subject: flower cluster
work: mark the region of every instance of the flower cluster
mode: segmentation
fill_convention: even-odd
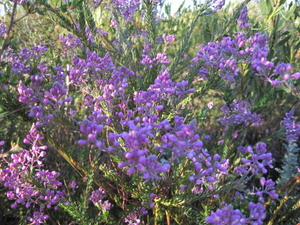
[[[224,225],[243,224],[247,224],[247,220],[245,216],[237,209],[234,209],[232,205],[226,205],[222,208],[217,210],[216,212],[212,212],[210,216],[206,218],[206,222],[210,224],[217,225]]]
[[[261,177],[260,180],[260,182],[261,188],[257,188],[256,192],[255,194],[259,197],[259,201],[262,202],[264,202],[264,195],[268,195],[269,196],[273,199],[277,199],[278,197],[278,195],[275,190],[275,183],[274,181],[270,179],[266,180],[265,177]]]
[[[139,9],[140,5],[140,0],[113,0],[112,3],[116,9],[117,8],[121,13],[121,14],[127,22],[130,22],[132,19],[133,14]]]
[[[248,224],[263,225],[263,221],[266,216],[265,208],[264,208],[262,204],[258,203],[256,204],[252,202],[250,202],[248,206],[249,207],[250,215],[248,218],[244,215],[243,215],[241,211],[237,209],[234,209],[232,205],[224,205],[224,207],[214,212],[208,217],[206,218],[206,222],[210,224],[217,225],[234,225],[239,224],[237,225]]]
[[[192,61],[195,65],[200,63],[199,76],[205,79],[209,79],[209,74],[213,72],[220,72],[222,79],[230,83],[235,83],[241,73],[240,66],[245,63],[250,64],[254,74],[260,77],[267,82],[268,82],[273,86],[278,86],[289,80],[299,79],[299,73],[291,73],[292,69],[289,64],[281,63],[277,65],[267,59],[269,53],[269,49],[267,39],[265,35],[257,33],[248,38],[245,33],[238,33],[235,38],[225,37],[221,41],[211,42],[206,45],[201,45],[196,57]],[[244,20],[244,16],[242,15],[238,22],[243,26],[249,25]],[[241,12],[245,11],[245,9]]]
[[[234,82],[236,77],[240,72],[237,63],[238,50],[236,45],[236,41],[230,37],[226,37],[219,41],[215,42],[211,42],[206,45],[201,45],[196,57],[191,62],[195,63],[201,62],[203,66],[199,70],[199,76],[205,79],[208,79],[207,75],[208,75],[210,70],[214,68],[218,68],[221,72],[223,79],[230,82]]]
[[[134,211],[128,214],[126,218],[124,220],[125,223],[129,225],[141,225],[142,223],[141,219],[139,218],[142,216],[148,214],[148,213],[144,207],[140,207],[142,208],[137,209]]]
[[[136,171],[142,174],[145,180],[152,180],[159,179],[159,174],[167,172],[170,167],[169,163],[161,163],[156,154],[151,154],[151,149],[148,147],[152,145],[152,140],[157,137],[160,131],[170,131],[171,126],[168,120],[164,120],[160,121],[158,115],[163,109],[167,102],[171,104],[175,101],[179,101],[184,95],[193,91],[194,90],[186,90],[187,84],[186,82],[173,82],[170,78],[168,71],[163,71],[157,77],[153,85],[150,86],[147,91],[139,91],[134,93],[134,102],[136,106],[137,117],[133,120],[132,118],[133,114],[125,116],[122,112],[118,114],[121,118],[121,124],[126,125],[130,131],[117,134],[110,133],[111,141],[116,144],[116,149],[127,149],[124,154],[126,161],[119,164],[120,169],[128,165],[127,173],[132,174]],[[154,147],[158,150],[162,151],[164,155],[166,155],[169,161],[172,161],[176,155],[176,152],[172,153],[170,152],[170,148],[167,148],[168,143],[166,143],[167,134],[161,138],[163,145]],[[182,118],[175,118],[175,126],[182,126]],[[120,137],[122,139],[122,143],[117,144]],[[174,150],[176,147],[177,143],[174,143]],[[168,151],[164,151],[165,148]]]
[[[0,37],[3,37],[5,34],[7,30],[5,24],[2,24],[1,22],[0,27]]]
[[[104,78],[106,78],[110,75],[108,74],[113,71],[115,67],[112,62],[111,58],[108,54],[103,57],[99,57],[95,52],[87,52],[87,56],[86,59],[75,57],[73,59],[73,67],[72,65],[69,69],[70,84],[71,83],[75,85],[82,85],[92,80],[96,82],[98,85],[102,85],[103,82],[99,82]]]
[[[242,28],[247,28],[251,25],[248,22],[248,11],[247,6],[244,6],[241,11],[240,14],[240,15],[237,21],[238,25]]]
[[[254,192],[244,190],[245,194],[241,194],[241,199],[245,199],[245,195],[249,194],[257,197],[259,202],[257,203],[249,202],[248,206],[249,210],[249,218],[242,214],[240,210],[234,209],[232,205],[225,204],[222,208],[214,212],[212,212],[210,216],[206,218],[206,223],[218,225],[221,224],[227,225],[232,224],[254,224],[263,225],[263,222],[266,216],[266,211],[264,205],[266,195],[273,199],[277,199],[278,195],[275,190],[275,182],[270,179],[267,180],[264,176],[259,179],[261,188],[252,188]],[[259,176],[263,175],[267,173],[267,168],[265,167],[273,168],[272,161],[272,154],[267,152],[267,147],[265,143],[259,142],[254,149],[250,146],[239,146],[238,151],[243,155],[248,155],[248,158],[242,158],[240,166],[235,167],[234,171],[239,175],[245,177],[253,176],[259,175]]]
[[[92,192],[90,198],[89,196],[89,200],[93,202],[94,205],[102,211],[104,210],[105,211],[110,210],[111,206],[111,204],[108,200],[104,200],[106,194],[104,190],[101,188],[99,188],[99,189]]]
[[[221,110],[224,114],[225,115],[217,120],[224,126],[229,127],[234,125],[238,125],[242,124],[247,126],[248,125],[253,125],[255,126],[260,125],[261,121],[261,117],[259,114],[253,113],[249,110],[251,109],[249,102],[245,100],[234,100],[229,106],[225,105],[221,108]]]
[[[152,58],[149,55],[145,54],[142,56],[142,60],[140,62],[141,64],[146,66],[148,68],[152,68],[155,63],[164,65],[165,64],[170,64],[170,60],[167,55],[166,53],[157,53],[156,57]]]
[[[87,120],[83,120],[80,125],[80,132],[85,135],[87,136],[87,140],[80,140],[79,139],[78,144],[82,146],[89,143],[93,144],[100,150],[101,150],[103,145],[101,141],[99,140],[97,140],[98,134],[103,130],[103,126],[101,125],[99,125],[95,122]]]
[[[222,9],[222,8],[225,4],[225,0],[213,0],[211,1],[210,2],[211,6],[216,10],[218,10]]]
[[[171,34],[163,34],[162,37],[165,43],[165,44],[169,45],[175,42],[176,42],[176,36]]]
[[[19,205],[23,205],[27,208],[37,208],[37,211],[33,212],[32,216],[27,219],[34,224],[41,224],[49,217],[44,214],[45,209],[54,208],[56,209],[58,204],[64,202],[64,193],[58,189],[63,185],[58,179],[60,175],[57,171],[44,170],[44,160],[46,153],[47,146],[40,145],[39,143],[43,138],[38,131],[34,124],[29,133],[24,140],[24,143],[31,146],[29,150],[22,150],[18,153],[11,155],[5,159],[1,166],[0,173],[0,181],[4,186],[8,190],[6,194],[8,199],[15,201],[10,207],[15,208]]]
[[[36,125],[40,125],[53,119],[53,113],[58,110],[59,110],[61,106],[72,101],[72,98],[67,96],[66,97],[67,93],[65,81],[65,74],[60,67],[53,68],[56,72],[56,76],[52,76],[53,80],[53,84],[50,87],[49,91],[41,89],[41,85],[47,80],[50,75],[49,71],[46,65],[39,64],[37,73],[30,76],[30,84],[21,83],[18,88],[19,95],[19,101],[26,104],[29,107],[30,111],[28,115],[31,117],[37,118],[40,122]]]
[[[153,84],[149,87],[147,91],[139,91],[134,93],[134,101],[137,106],[138,111],[144,113],[151,112],[155,111],[155,112],[159,111],[163,109],[163,104],[166,103],[171,105],[178,102],[182,99],[188,94],[194,92],[194,89],[187,89],[188,85],[188,81],[173,82],[170,77],[168,70],[162,70],[158,75]]]
[[[200,149],[202,149],[203,144],[200,140],[200,138],[197,132],[197,125],[195,121],[193,121],[188,124],[184,124],[184,118],[179,116],[175,116],[174,121],[174,128],[170,125],[169,121],[166,120],[161,123],[161,125],[166,134],[162,135],[160,144],[155,146],[155,150],[157,150],[171,162],[176,163],[187,156],[192,159]]]
[[[246,147],[242,146],[238,147],[238,151],[243,155],[248,157],[247,158],[243,158],[241,159],[242,165],[239,166],[235,168],[236,173],[243,175],[253,174],[255,175],[262,174],[266,174],[267,172],[267,167],[272,168],[273,168],[272,161],[272,153],[268,152],[266,144],[263,142],[259,142],[254,149],[250,146],[246,146]]]
[[[296,142],[298,139],[300,135],[300,123],[298,123],[295,121],[294,112],[295,111],[294,109],[285,114],[285,118],[282,121],[282,123],[285,129],[286,136],[286,140],[288,141],[292,141]]]
[[[67,34],[69,35],[60,35],[58,39],[61,44],[62,50],[61,56],[66,57],[69,55],[73,56],[74,55],[76,54],[76,49],[81,48],[83,47],[82,43],[78,37],[75,37],[71,34]]]
[[[266,210],[263,204],[259,203],[256,203],[250,202],[248,205],[250,213],[248,220],[250,224],[264,225],[263,219],[264,220],[266,216]]]
[[[195,170],[195,173],[188,179],[191,181],[196,184],[195,185],[193,191],[195,193],[199,193],[203,192],[204,187],[206,187],[210,190],[214,190],[216,189],[216,185],[221,177],[229,173],[227,171],[229,165],[228,160],[224,159],[225,160],[221,160],[221,157],[217,154],[215,154],[212,158],[206,149],[202,149],[202,151],[198,153],[195,154],[191,159],[193,162]]]
[[[46,46],[42,44],[31,48],[32,49],[27,48],[23,48],[20,52],[16,53],[14,53],[13,49],[9,48],[5,51],[6,61],[10,63],[11,63],[13,73],[20,74],[28,73],[30,71],[31,67],[31,63],[35,61],[36,60],[40,59],[47,50]]]
[[[152,135],[149,127],[142,127],[136,126],[133,123],[130,127],[130,132],[123,132],[120,136],[124,141],[124,147],[129,149],[129,151],[124,152],[124,156],[126,160],[125,162],[119,164],[119,167],[122,168],[126,166],[130,166],[127,170],[127,174],[133,174],[136,170],[144,176],[142,177],[146,180],[155,179],[159,179],[159,174],[167,172],[170,168],[169,164],[165,163],[164,164],[160,163],[157,156],[153,154],[149,154],[149,149],[142,147],[150,145],[150,141],[149,139]]]

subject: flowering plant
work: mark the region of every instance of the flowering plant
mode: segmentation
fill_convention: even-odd
[[[7,84],[2,86],[1,107],[8,109],[21,106],[21,110],[17,110],[21,135],[25,136],[20,148],[13,152],[11,139],[0,136],[7,140],[1,142],[0,183],[3,187],[3,192],[12,209],[21,212],[26,211],[25,220],[33,224],[63,222],[81,224],[205,224],[227,225],[240,224],[281,224],[296,219],[293,215],[299,211],[295,193],[299,179],[299,169],[295,159],[292,168],[284,166],[277,175],[279,161],[271,141],[281,141],[285,138],[290,144],[297,145],[300,129],[294,113],[297,107],[287,113],[282,122],[284,128],[280,130],[280,116],[276,117],[278,125],[274,126],[272,116],[276,116],[271,94],[289,106],[299,104],[299,72],[291,64],[278,61],[274,56],[274,40],[261,32],[254,33],[248,15],[247,0],[237,7],[228,26],[237,23],[233,30],[207,42],[195,43],[201,47],[195,50],[189,48],[194,42],[193,32],[201,19],[221,15],[225,2],[212,0],[199,5],[195,2],[193,11],[186,12],[194,17],[185,31],[178,35],[167,22],[177,19],[160,13],[165,2],[152,0],[74,1],[68,3],[62,2],[58,9],[58,3],[38,0],[33,3],[28,1],[11,1],[13,7],[9,26],[1,24],[0,33],[2,44],[0,59],[4,69],[2,75]],[[32,13],[40,19],[51,17],[63,32],[39,45],[21,47],[11,39],[12,26],[23,19],[15,19],[18,6],[26,11],[24,18]],[[288,203],[292,205],[290,217],[282,217],[282,207],[287,196],[294,196]],[[4,103],[13,98],[19,102],[12,106]],[[102,15],[98,24],[96,19],[101,11]],[[286,158],[292,158],[289,150]],[[296,146],[292,153],[297,156]],[[274,10],[279,10],[276,4]]]

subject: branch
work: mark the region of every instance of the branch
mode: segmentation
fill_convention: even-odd
[[[14,2],[12,14],[10,18],[10,22],[9,27],[6,34],[6,37],[3,43],[2,47],[0,51],[0,60],[1,62],[2,55],[7,46],[8,43],[10,38],[10,33],[14,24],[14,19],[16,12],[17,6],[17,2]]]

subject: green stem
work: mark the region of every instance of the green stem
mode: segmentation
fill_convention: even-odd
[[[192,21],[191,24],[185,33],[185,34],[183,38],[180,43],[180,46],[176,54],[175,58],[170,67],[170,74],[172,75],[176,72],[175,70],[178,65],[179,65],[179,61],[182,57],[185,52],[186,52],[187,48],[189,45],[190,39],[193,31],[199,18],[205,15],[208,15],[213,13],[213,11],[205,11],[208,9],[206,8],[199,11],[201,12],[197,14]]]

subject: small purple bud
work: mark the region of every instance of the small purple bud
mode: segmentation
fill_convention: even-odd
[[[83,146],[89,143],[85,140],[79,140],[77,143],[81,146]]]

